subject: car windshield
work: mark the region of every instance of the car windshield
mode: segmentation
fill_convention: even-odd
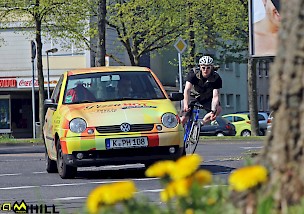
[[[105,73],[105,72],[81,74],[69,76],[67,82],[64,97],[63,103],[67,104],[76,103],[95,102],[125,100],[139,100],[164,99],[165,97],[160,87],[155,80],[152,75],[148,72],[135,72],[111,72]]]

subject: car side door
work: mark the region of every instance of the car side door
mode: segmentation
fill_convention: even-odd
[[[51,108],[48,108],[46,113],[44,127],[44,133],[45,145],[47,149],[48,153],[50,157],[56,157],[55,139],[54,130],[54,114],[57,108],[49,107]],[[53,99],[54,103],[58,105],[60,94],[62,86],[63,79],[63,75],[62,75],[59,80],[52,94],[51,99]]]

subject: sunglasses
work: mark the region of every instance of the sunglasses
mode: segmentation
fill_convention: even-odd
[[[211,69],[211,66],[202,66],[200,67],[204,70],[207,69]]]

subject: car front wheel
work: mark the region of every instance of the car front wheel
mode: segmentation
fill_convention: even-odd
[[[251,132],[248,130],[244,130],[243,132],[242,130],[241,136],[242,136],[246,137],[251,136]]]
[[[57,166],[58,172],[61,178],[66,179],[70,178],[74,178],[76,176],[77,172],[77,167],[70,166],[66,164],[63,158],[63,155],[61,146],[59,140],[57,140]]]

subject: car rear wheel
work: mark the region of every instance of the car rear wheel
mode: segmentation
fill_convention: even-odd
[[[248,130],[244,130],[243,132],[242,130],[241,136],[248,137],[246,136],[251,136],[251,132]]]
[[[76,176],[77,172],[77,167],[70,166],[66,164],[63,158],[63,155],[61,146],[59,140],[57,140],[57,166],[58,172],[61,178],[66,179],[70,178],[74,178]]]
[[[56,161],[50,159],[48,155],[47,150],[45,150],[45,157],[46,171],[49,173],[56,173],[58,172],[57,168]]]
[[[220,132],[216,134],[216,136],[221,137],[225,136],[224,135],[222,132]]]

